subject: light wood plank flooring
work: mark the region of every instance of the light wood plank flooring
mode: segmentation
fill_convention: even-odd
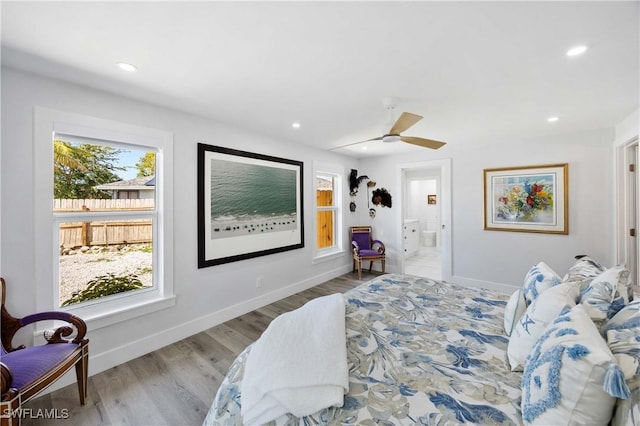
[[[238,354],[259,337],[271,321],[279,315],[297,308],[314,298],[338,292],[342,293],[380,274],[363,271],[362,281],[357,279],[357,274],[349,273],[234,319],[89,378],[87,405],[80,406],[75,384],[37,398],[26,404],[24,408],[30,409],[33,416],[46,410],[56,409],[59,414],[67,409],[69,418],[56,420],[23,418],[23,425],[182,425],[201,425],[212,403],[216,392],[232,362]]]

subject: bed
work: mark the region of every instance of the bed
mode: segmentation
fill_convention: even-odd
[[[299,419],[290,414],[283,415],[269,424],[287,425],[342,424],[370,424],[401,425],[410,424],[437,425],[467,423],[476,424],[522,424],[521,405],[521,373],[513,373],[505,360],[509,340],[504,331],[503,315],[509,296],[489,291],[464,287],[423,278],[388,273],[345,293],[345,320],[349,391],[344,397],[344,404],[341,408],[330,407]],[[218,391],[204,425],[241,425],[241,387],[247,357],[251,350],[250,345],[234,362]]]
[[[388,274],[379,277],[345,293],[320,297],[273,320],[260,338],[237,357],[221,385],[205,420],[204,425],[268,424],[273,425],[407,425],[492,424],[559,425],[582,424],[621,426],[640,425],[640,300],[624,264],[606,268],[588,256],[580,255],[562,278],[542,260],[529,269],[522,285],[511,296],[412,276]]]

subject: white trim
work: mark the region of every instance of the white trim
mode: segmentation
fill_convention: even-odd
[[[320,254],[316,256],[312,259],[312,264],[316,264],[325,262],[333,260],[333,259],[342,258],[345,253],[348,253],[344,250],[337,251],[333,250],[329,252],[324,254]]]
[[[343,167],[331,164],[313,161],[313,192],[312,196],[313,202],[313,216],[312,220],[313,226],[313,247],[312,264],[318,263],[332,259],[344,253],[344,244],[342,232],[344,209],[343,189],[342,188],[345,181],[345,171]],[[317,215],[318,211],[334,211],[334,246],[320,249],[317,248]],[[315,196],[317,189],[316,184],[317,176],[324,174],[334,177],[334,192],[333,196],[334,206],[317,206]]]
[[[155,289],[121,297],[108,298],[98,304],[64,308],[84,318],[90,318],[92,323],[100,328],[175,305],[173,283],[173,133],[162,130],[149,128],[36,106],[34,110],[33,134],[34,154],[34,257],[41,260],[35,262],[36,308],[38,312],[59,309],[55,303],[56,286],[52,279],[57,270],[57,236],[55,230],[56,221],[69,215],[61,214],[54,215],[52,211],[53,190],[52,161],[52,137],[54,133],[70,134],[89,140],[99,140],[153,149],[156,153],[156,205],[154,233],[154,277]],[[149,211],[139,213],[149,215]],[[110,215],[100,214],[106,218]]]
[[[631,193],[632,189],[629,183],[629,174],[628,170],[629,164],[638,160],[631,159],[629,155],[631,148],[635,146],[638,151],[639,145],[638,135],[623,143],[618,144],[615,148],[615,162],[614,166],[615,174],[614,178],[615,186],[615,204],[616,208],[615,217],[616,222],[614,236],[615,258],[616,264],[628,264],[631,257],[634,256],[632,247],[630,247],[631,242],[628,234],[630,227],[635,226],[636,234],[640,231],[640,221],[637,216],[640,215],[640,197],[635,196],[636,206],[629,206],[629,200],[633,198]],[[636,236],[635,239],[635,263],[636,269],[640,267],[640,236]],[[640,173],[639,166],[636,162],[635,180],[636,178],[636,191],[640,186]],[[634,282],[636,292],[640,288],[640,284],[635,277],[630,277]],[[636,211],[636,218],[631,217],[632,211]]]

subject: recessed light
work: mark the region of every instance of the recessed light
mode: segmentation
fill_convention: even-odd
[[[364,151],[365,151],[369,148],[367,146],[363,146],[361,149]]]
[[[566,52],[566,55],[570,57],[576,56],[580,55],[584,53],[588,50],[588,46],[584,45],[579,45],[573,47]]]
[[[135,66],[131,64],[123,62],[116,63],[120,69],[129,72],[134,72],[138,71],[138,68]]]
[[[292,127],[296,129],[300,128],[301,126],[301,124],[297,122],[293,122],[295,123],[292,123]]]
[[[547,121],[551,123],[556,122],[559,120],[559,117],[555,116],[550,116],[552,117],[547,118]]]

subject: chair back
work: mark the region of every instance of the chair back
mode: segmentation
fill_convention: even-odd
[[[13,335],[20,327],[19,319],[14,317],[9,314],[5,307],[6,297],[6,284],[4,279],[0,278],[1,293],[0,316],[0,351],[2,355],[6,354],[12,349],[11,344],[11,339]]]
[[[373,229],[369,226],[359,226],[355,227],[351,227],[350,231],[351,237],[351,241],[355,241],[360,249],[367,250],[371,249],[372,236],[371,234]]]

